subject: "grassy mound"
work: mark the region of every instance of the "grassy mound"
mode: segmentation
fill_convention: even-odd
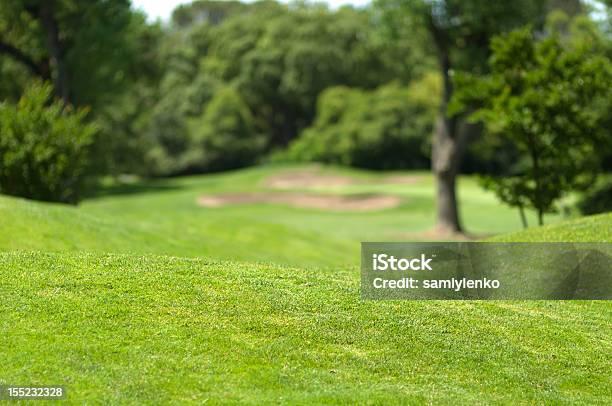
[[[286,264],[321,266],[343,266],[358,256],[358,245],[352,241],[326,236],[324,232],[305,229],[293,229],[289,226],[261,218],[236,215],[233,211],[219,213],[212,216],[208,213],[198,213],[199,208],[189,200],[180,208],[184,195],[177,198],[176,205],[172,203],[173,197],[163,194],[149,198],[138,195],[130,197],[115,197],[109,200],[118,206],[113,209],[83,206],[75,207],[31,201],[0,195],[0,251],[29,250],[52,252],[74,252],[150,254],[258,261],[273,261]],[[270,216],[271,208],[263,207]]]
[[[66,205],[46,203],[0,195],[0,227],[3,231],[0,235],[0,246],[3,251],[18,250],[75,251],[125,252],[127,250],[138,252],[153,244],[152,249],[156,248],[157,236],[136,227],[131,227],[118,219],[103,213],[90,213],[80,208]]]
[[[153,256],[13,253],[0,253],[0,313],[2,382],[24,384],[66,384],[71,403],[164,403],[193,402],[265,404],[278,403],[305,404],[319,403],[370,404],[425,403],[459,404],[515,403],[558,403],[609,404],[612,400],[609,370],[611,349],[609,330],[612,308],[605,302],[361,302],[358,293],[358,273],[348,270],[331,271]]]
[[[519,232],[502,235],[491,238],[490,241],[507,242],[612,242],[612,213],[604,214],[586,217],[557,224],[534,228]]]
[[[423,240],[435,238],[429,232],[435,219],[434,186],[430,173],[375,173],[345,169],[305,166],[271,166],[254,168],[226,173],[111,186],[77,207],[35,202],[0,195],[0,251],[15,250],[36,250],[56,252],[81,252],[150,254],[194,257],[198,256],[223,260],[266,261],[295,266],[358,266],[360,241],[392,241]],[[270,183],[298,179],[298,192],[350,196],[381,196],[402,198],[402,204],[396,208],[371,212],[342,212],[290,207],[282,204],[249,204],[212,208],[201,207],[197,203],[198,197],[231,193],[294,193],[283,189],[274,188]],[[500,205],[493,195],[482,190],[472,178],[465,177],[460,180],[461,211],[469,232],[486,235],[520,230],[520,220],[515,210]],[[316,180],[334,181],[324,188]],[[557,221],[555,217],[546,220]]]

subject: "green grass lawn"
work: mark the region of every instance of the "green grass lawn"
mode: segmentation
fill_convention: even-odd
[[[529,230],[496,236],[490,239],[491,241],[510,242],[516,241],[529,242],[536,242],[540,241],[555,242],[564,242],[568,241],[577,242],[612,242],[612,214],[608,213],[606,214],[596,215],[572,220],[563,223],[546,226],[533,230]]]
[[[266,261],[293,266],[341,266],[358,264],[360,241],[401,241],[431,239],[425,232],[433,227],[435,214],[433,180],[429,173],[411,173],[420,179],[415,184],[403,185],[381,183],[385,176],[369,172],[330,168],[321,169],[324,174],[340,175],[364,181],[360,183],[324,190],[333,194],[382,194],[399,196],[405,199],[400,207],[377,212],[332,212],[314,209],[298,209],[281,205],[257,204],[211,208],[198,207],[196,200],[200,195],[239,192],[270,191],[265,182],[270,176],[304,167],[269,166],[215,175],[178,178],[155,182],[109,187],[101,192],[99,197],[87,200],[78,207],[41,203],[0,196],[0,250],[26,249],[59,252],[99,252],[155,254],[249,261]],[[461,212],[468,231],[478,237],[521,230],[518,211],[501,205],[492,193],[484,192],[473,178],[465,177],[460,180]],[[554,223],[561,219],[557,214],[546,219]],[[535,214],[529,213],[531,224],[535,224]],[[321,192],[316,188],[309,193]]]
[[[74,403],[161,403],[192,402],[268,404],[275,403],[309,404],[320,403],[369,404],[426,403],[465,404],[516,403],[560,403],[609,404],[611,399],[610,358],[612,351],[610,337],[611,306],[604,302],[365,302],[359,300],[358,272],[347,269],[328,271],[239,263],[151,256],[66,254],[12,254],[0,254],[0,277],[4,299],[1,303],[2,381],[13,383],[61,383],[67,386]]]
[[[411,185],[386,185],[371,173],[324,169],[372,181],[335,188],[332,193],[385,193],[405,196],[405,205],[381,212],[336,213],[266,204],[217,208],[199,208],[194,201],[201,194],[265,189],[265,178],[286,168],[262,167],[227,174],[173,179],[158,183],[115,186],[76,208],[0,197],[0,325],[0,384],[65,384],[70,403],[157,404],[161,403],[334,404],[612,404],[612,328],[612,308],[607,301],[495,301],[489,302],[361,301],[359,295],[359,240],[404,240],[432,226],[432,179],[423,173],[421,182]],[[499,205],[491,195],[480,190],[473,179],[461,179],[462,213],[469,229],[483,235],[520,230],[517,213]],[[556,224],[494,238],[509,241],[611,241],[612,214],[558,223],[559,217],[550,219]]]

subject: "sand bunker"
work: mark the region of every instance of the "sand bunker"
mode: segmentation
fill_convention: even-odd
[[[266,193],[251,193],[247,194],[230,194],[203,196],[199,197],[197,202],[200,206],[209,207],[220,207],[228,205],[253,204],[259,203],[276,204],[284,204],[295,207],[306,208],[311,208],[334,211],[373,211],[393,208],[397,206],[401,203],[401,198],[394,196],[346,196],[307,194]]]
[[[421,181],[424,177],[416,175],[391,175],[381,179],[371,180],[355,178],[346,176],[321,173],[317,168],[309,169],[284,172],[267,178],[265,185],[272,188],[279,189],[297,189],[320,188],[330,188],[358,184],[399,184],[408,185],[415,184]]]
[[[392,175],[386,177],[382,179],[382,183],[387,184],[412,185],[416,184],[422,181],[425,177],[418,175]]]
[[[323,174],[315,170],[302,170],[300,171],[294,171],[286,172],[269,177],[266,181],[266,186],[279,189],[302,188],[322,188],[351,185],[355,183],[355,179],[346,176]]]

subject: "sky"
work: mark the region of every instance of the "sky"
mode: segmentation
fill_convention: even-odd
[[[191,2],[188,0],[132,0],[132,3],[135,8],[143,10],[148,16],[149,20],[153,21],[159,18],[164,21],[168,21],[172,11],[177,5]],[[326,2],[333,8],[348,4],[351,4],[357,6],[361,6],[370,3],[370,0],[323,0],[320,2]],[[288,2],[285,0],[280,0],[283,2]]]

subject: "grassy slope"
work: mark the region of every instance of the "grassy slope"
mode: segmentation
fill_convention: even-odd
[[[0,197],[0,250],[22,250],[0,254],[0,327],[2,368],[0,383],[63,383],[69,388],[71,401],[95,400],[128,403],[194,401],[261,403],[402,403],[558,403],[609,404],[612,400],[610,320],[612,309],[608,302],[361,302],[358,295],[357,242],[360,238],[388,239],[402,231],[430,227],[431,183],[413,186],[371,185],[349,189],[383,189],[387,193],[402,193],[411,199],[404,207],[380,213],[330,213],[265,206],[201,209],[193,204],[197,194],[261,188],[261,179],[275,169],[263,168],[233,174],[172,180],[148,189],[137,185],[131,194],[102,197],[73,208]],[[610,241],[611,214],[501,237],[517,241],[575,240]],[[504,210],[466,178],[462,193],[471,192],[462,208],[472,229],[519,228],[515,214]],[[225,258],[296,264],[297,268],[258,263],[217,262]],[[185,256],[203,256],[209,260],[140,255],[153,252]],[[58,253],[26,253],[23,249],[48,250]]]
[[[168,207],[163,210],[154,207],[148,208],[147,199],[141,200],[142,208],[133,207],[134,201],[127,206],[124,214],[105,209],[89,211],[85,208],[34,202],[0,195],[0,251],[25,250],[37,250],[55,252],[106,252],[140,254],[163,254],[179,256],[197,256],[226,259],[260,261],[277,261],[281,263],[305,265],[344,265],[349,252],[356,250],[351,241],[326,237],[321,245],[323,234],[308,230],[293,230],[288,226],[251,218],[203,215],[197,220],[199,207],[188,207],[184,210]]]
[[[406,199],[404,204],[396,209],[365,213],[331,212],[259,204],[219,208],[203,208],[196,205],[197,197],[204,194],[259,191],[266,190],[265,181],[267,177],[288,169],[283,167],[261,167],[231,173],[172,179],[160,182],[107,189],[110,194],[86,201],[77,208],[33,202],[0,196],[0,250],[28,249],[61,252],[81,251],[196,256],[227,260],[266,261],[297,266],[333,266],[356,265],[359,257],[359,241],[423,240],[419,233],[432,228],[434,216],[433,183],[430,174],[418,174],[422,179],[416,185],[394,185],[380,182],[383,176],[365,172],[336,169],[324,169],[333,174],[341,174],[364,180],[368,183],[335,188],[327,193],[382,193],[402,196]],[[484,192],[472,178],[463,178],[460,183],[461,207],[464,220],[471,233],[490,234],[520,230],[521,225],[516,212],[499,204],[491,194]]]
[[[492,241],[509,242],[519,241],[530,242],[546,241],[547,242],[612,242],[612,213],[609,213],[571,220],[560,224],[555,224],[519,232],[502,235],[491,238]]]
[[[0,253],[1,313],[0,325],[2,369],[0,376],[3,382],[26,384],[65,383],[72,402],[163,403],[184,401],[220,403],[240,402],[254,404],[286,403],[299,404],[328,403],[360,404],[433,403],[457,404],[524,403],[562,403],[609,404],[611,400],[609,367],[612,350],[609,327],[612,309],[607,302],[361,302],[358,293],[358,273],[350,270],[331,271],[153,256]]]

